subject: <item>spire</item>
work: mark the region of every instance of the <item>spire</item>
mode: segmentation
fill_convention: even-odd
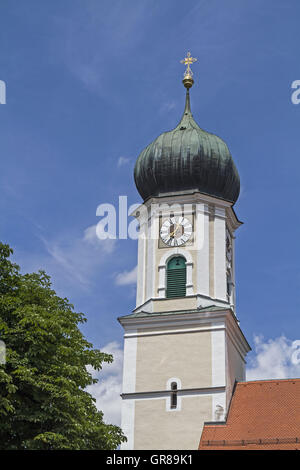
[[[190,97],[189,90],[187,87],[186,94],[186,99],[185,104],[184,115],[190,114],[191,115],[192,115],[191,111],[190,102]]]
[[[192,86],[194,82],[193,77],[193,73],[191,69],[192,64],[198,60],[192,57],[190,52],[187,52],[187,56],[180,62],[186,65],[186,69],[184,73],[183,83],[186,89],[186,97],[184,113],[178,126],[181,131],[185,129],[190,125],[192,120],[194,124],[198,127],[196,123],[194,122],[191,110],[190,103],[190,97],[189,90]]]
[[[197,128],[195,127],[200,128],[199,127],[195,121],[194,121],[190,105],[190,97],[189,90],[187,87],[186,93],[185,108],[183,114],[179,123],[175,129],[184,130],[190,127]]]

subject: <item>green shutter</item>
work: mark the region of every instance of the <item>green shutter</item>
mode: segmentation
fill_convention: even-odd
[[[167,290],[166,297],[169,298],[182,297],[186,296],[186,268],[185,264],[186,260],[182,257],[175,257],[170,260],[167,266]]]

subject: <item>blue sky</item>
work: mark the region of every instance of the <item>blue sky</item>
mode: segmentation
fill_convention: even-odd
[[[300,316],[299,225],[300,174],[300,106],[291,103],[291,83],[300,78],[299,52],[300,32],[299,28],[300,4],[297,0],[231,0],[187,1],[169,0],[102,0],[26,1],[2,0],[0,8],[0,77],[7,85],[7,105],[0,105],[0,209],[0,238],[15,249],[14,259],[26,272],[44,268],[53,278],[53,284],[58,293],[69,298],[77,310],[85,313],[89,320],[83,329],[88,339],[98,347],[113,342],[122,343],[122,330],[115,318],[129,313],[135,306],[135,289],[130,272],[136,265],[136,241],[120,240],[99,245],[89,229],[97,223],[96,208],[101,203],[117,204],[119,195],[127,195],[130,204],[140,201],[133,179],[133,167],[139,152],[163,131],[170,130],[179,122],[184,106],[184,89],[181,83],[184,68],[180,61],[189,49],[198,61],[193,67],[195,84],[190,94],[193,116],[201,127],[222,137],[228,144],[240,174],[242,191],[235,208],[244,225],[238,230],[236,243],[237,309],[242,329],[252,346],[254,335],[262,335],[267,339],[284,336],[290,340],[299,339]]]

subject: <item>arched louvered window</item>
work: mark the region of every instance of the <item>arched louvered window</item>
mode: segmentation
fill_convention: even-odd
[[[167,265],[167,284],[166,297],[169,298],[183,297],[186,296],[186,262],[185,258],[181,256],[177,256],[170,259]]]

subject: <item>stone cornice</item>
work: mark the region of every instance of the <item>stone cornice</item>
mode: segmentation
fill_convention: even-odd
[[[151,398],[154,396],[161,397],[165,397],[171,394],[171,390],[155,390],[151,391],[146,391],[127,393],[123,393],[119,395],[124,399],[147,398]],[[177,391],[178,395],[182,395],[187,394],[191,395],[196,394],[205,394],[216,393],[225,391],[226,386],[208,387],[200,387],[192,388],[178,389]]]
[[[206,325],[206,329],[213,331],[217,328],[226,330],[241,355],[247,354],[251,349],[242,331],[234,314],[231,309],[222,309],[214,311],[210,311],[206,310],[179,312],[150,313],[142,316],[135,315],[117,318],[125,330],[125,336],[139,335],[138,328],[149,329],[149,334],[164,334],[168,334],[167,329],[162,332],[152,330],[155,328],[165,328],[184,327],[185,331],[189,327],[197,327],[201,328],[201,325]]]

